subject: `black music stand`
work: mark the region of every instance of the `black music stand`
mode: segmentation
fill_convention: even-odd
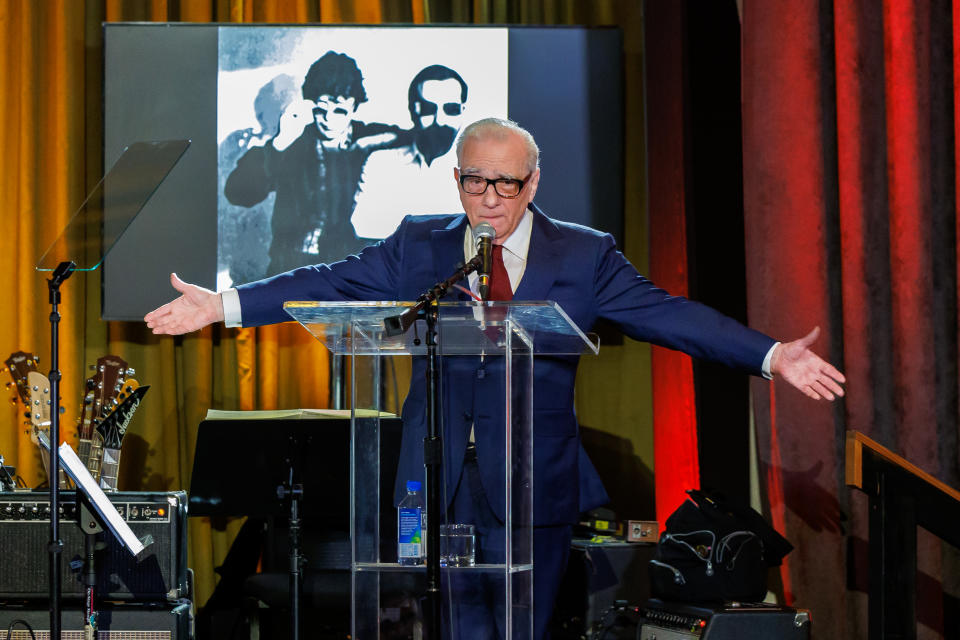
[[[94,554],[97,535],[106,529],[135,557],[139,560],[148,546],[153,542],[152,536],[137,537],[126,522],[119,516],[114,506],[67,442],[60,446],[55,454],[45,433],[38,433],[39,444],[50,454],[52,470],[55,459],[58,466],[62,463],[64,470],[76,485],[78,509],[78,526],[84,534],[85,544],[85,569],[83,579],[85,589],[84,604],[84,632],[93,637],[97,635],[96,589],[97,579]],[[59,520],[51,505],[51,520]],[[56,477],[51,470],[51,486],[58,484],[52,480]]]
[[[55,446],[59,445],[60,383],[59,357],[60,287],[75,271],[95,271],[190,145],[189,139],[157,142],[136,142],[127,147],[109,171],[91,192],[54,242],[39,259],[36,270],[51,273],[48,283],[48,294],[51,311],[49,318],[51,329],[51,369],[49,373],[51,404],[51,421],[49,439]],[[60,587],[62,542],[59,535],[59,521],[57,517],[50,517],[50,539],[48,548],[50,571],[50,639],[61,639],[61,594]],[[59,457],[51,454],[49,471],[50,501],[51,510],[55,515],[59,510]]]
[[[350,509],[350,417],[321,417],[318,413],[304,412],[294,417],[240,417],[257,415],[257,412],[236,412],[236,418],[207,419],[199,427],[190,484],[189,516],[285,518],[289,527],[289,591],[291,638],[299,637],[304,558],[301,553],[301,539],[305,519],[313,527],[349,535]],[[398,418],[385,431],[385,438],[396,443],[391,452],[399,450],[400,426]],[[392,493],[395,474],[387,472],[380,478],[385,491]],[[347,556],[341,568],[348,571],[350,566]],[[392,463],[395,472],[397,462],[393,456]]]

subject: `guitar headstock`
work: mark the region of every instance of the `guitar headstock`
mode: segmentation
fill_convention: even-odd
[[[100,420],[115,409],[118,403],[116,399],[127,377],[134,375],[134,370],[129,367],[126,361],[116,355],[107,355],[99,358],[96,364],[91,367],[95,373],[86,381],[79,425],[78,434],[80,441],[88,441],[92,438],[96,424]]]
[[[126,399],[132,395],[134,391],[142,385],[134,378],[128,378],[122,382],[121,388],[114,399],[110,408],[104,412],[101,417],[101,421],[116,412]]]
[[[134,370],[130,368],[126,361],[116,355],[107,355],[99,358],[95,367],[95,375],[97,387],[95,391],[96,403],[99,410],[94,412],[93,416],[95,420],[111,412],[117,406],[116,397],[121,390],[123,381],[128,377],[134,375]]]
[[[118,399],[118,403],[114,410],[100,420],[96,426],[97,431],[103,440],[103,448],[108,449],[120,449],[127,428],[144,395],[150,389],[149,385],[140,386],[136,380],[130,379],[125,385]]]
[[[27,375],[29,399],[29,418],[32,425],[37,428],[48,429],[51,423],[51,402],[50,385],[48,377],[37,371],[30,371]]]
[[[28,374],[32,371],[36,373],[37,369],[38,358],[31,353],[19,351],[11,354],[4,362],[5,366],[5,370],[9,372],[13,380],[5,384],[9,388],[14,384],[20,400],[25,406],[29,405],[30,401],[29,385],[27,379]],[[14,404],[17,399],[13,399]]]

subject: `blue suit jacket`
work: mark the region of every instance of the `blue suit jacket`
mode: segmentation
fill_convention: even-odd
[[[534,219],[526,269],[513,299],[556,301],[583,331],[588,331],[600,317],[612,322],[630,337],[675,349],[757,375],[774,340],[700,304],[668,294],[640,275],[616,248],[612,237],[583,226],[552,220],[532,205]],[[267,279],[238,287],[244,327],[290,320],[281,305],[288,300],[413,300],[433,284],[449,276],[462,261],[466,216],[462,215],[407,217],[388,239],[338,263],[305,267]],[[582,450],[573,404],[577,357],[540,357],[534,363],[534,523],[540,525],[573,523],[580,512],[608,501],[598,475]],[[446,441],[444,463],[450,495],[457,483],[470,426],[474,424],[482,480],[493,509],[502,516],[503,477],[502,444],[494,434],[497,409],[484,399],[505,397],[492,387],[499,376],[482,374],[483,367],[499,366],[495,362],[459,357],[446,360],[443,367],[443,416]],[[397,484],[423,475],[422,441],[425,433],[424,358],[415,358],[410,391],[403,409],[404,432]],[[454,293],[449,298],[466,300],[466,294]]]

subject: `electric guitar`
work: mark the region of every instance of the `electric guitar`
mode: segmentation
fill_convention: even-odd
[[[103,441],[96,429],[97,423],[118,406],[117,396],[123,387],[124,380],[129,376],[134,375],[134,370],[128,367],[128,363],[114,354],[98,358],[96,365],[93,365],[94,375],[87,379],[78,428],[78,456],[96,480],[99,478],[103,452],[102,451]]]
[[[149,384],[141,387],[135,379],[129,379],[124,382],[123,388],[116,398],[117,404],[112,411],[96,424],[96,430],[102,441],[102,463],[100,473],[100,487],[106,491],[116,491],[122,443],[123,438],[130,422],[143,397],[149,388]]]

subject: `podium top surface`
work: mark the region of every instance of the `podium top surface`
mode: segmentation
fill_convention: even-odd
[[[439,342],[441,355],[473,355],[531,351],[535,355],[567,355],[596,354],[600,348],[596,334],[584,334],[556,302],[548,301],[524,301],[520,302],[481,302],[439,303]],[[424,323],[419,321],[407,332],[398,336],[387,336],[383,322],[414,306],[412,302],[343,302],[287,301],[283,308],[333,353],[345,355],[421,355],[426,353]]]
[[[189,139],[153,142],[136,142],[127,147],[110,170],[90,193],[58,237],[38,261],[36,269],[41,271],[54,270],[62,263],[74,261],[76,271],[95,270],[164,180],[190,144]]]

